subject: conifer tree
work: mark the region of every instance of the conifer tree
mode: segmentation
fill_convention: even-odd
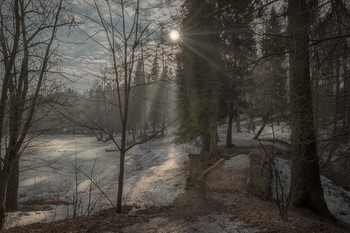
[[[264,72],[269,79],[267,81],[271,87],[269,88],[271,92],[270,101],[273,101],[274,113],[282,109],[286,104],[287,88],[286,81],[287,83],[286,70],[283,63],[285,62],[286,58],[283,52],[284,48],[284,39],[281,37],[282,31],[278,16],[274,7],[272,7],[269,19],[266,28],[265,37],[262,41],[262,49],[263,55],[268,56],[264,61]]]
[[[147,83],[148,83],[147,91],[147,95],[148,95],[151,102],[150,103],[148,107],[149,111],[148,114],[148,118],[151,123],[153,130],[154,133],[156,131],[157,123],[157,118],[156,120],[157,114],[152,110],[154,109],[152,106],[154,101],[156,101],[156,97],[155,96],[159,87],[157,84],[157,83],[159,80],[159,69],[158,56],[156,52],[152,65],[151,72],[148,77]]]
[[[217,47],[219,40],[219,33],[217,21],[213,14],[216,9],[216,5],[213,1],[187,0],[183,6],[185,14],[182,22],[183,40],[181,44],[182,54],[183,74],[184,82],[186,89],[180,89],[180,91],[187,92],[183,96],[189,99],[188,105],[191,110],[188,116],[179,116],[190,118],[190,120],[182,120],[182,122],[192,123],[191,125],[181,124],[179,129],[182,133],[191,131],[191,137],[195,136],[200,136],[201,142],[201,151],[215,154],[217,149],[217,136],[218,92],[220,69],[220,52]],[[181,129],[181,127],[190,127],[187,130]]]
[[[221,0],[223,1],[218,1],[220,10],[219,21],[222,28],[222,43],[225,71],[228,75],[222,81],[220,89],[220,117],[224,118],[228,117],[228,126],[226,140],[226,147],[232,147],[232,122],[234,118],[237,122],[237,131],[240,131],[239,124],[239,118],[240,114],[244,113],[247,108],[246,94],[252,92],[251,83],[251,76],[249,72],[249,62],[255,58],[255,42],[253,38],[253,32],[251,27],[252,17],[251,9],[249,1],[234,2]]]
[[[176,81],[177,87],[177,114],[179,117],[179,126],[176,133],[178,142],[186,142],[194,140],[197,136],[194,125],[193,119],[191,116],[190,100],[189,97],[187,83],[183,71],[183,59],[181,58],[182,54],[180,53],[177,57]]]
[[[320,178],[319,165],[313,114],[313,106],[311,92],[310,67],[309,60],[309,39],[310,13],[312,9],[309,2],[305,0],[288,0],[288,32],[291,39],[289,44],[290,48],[290,90],[291,112],[291,142],[292,164],[292,203],[297,206],[309,207],[323,216],[334,219],[327,207],[324,197]]]
[[[155,127],[160,125],[163,130],[165,127],[166,116],[167,108],[167,100],[168,96],[167,85],[169,81],[169,77],[168,70],[167,66],[165,66],[161,74],[158,82],[154,84],[154,91],[155,96],[152,102],[151,110],[150,112],[150,116],[151,124]],[[162,129],[162,134],[164,133]]]
[[[285,46],[283,37],[281,36],[282,30],[275,8],[272,6],[265,28],[265,34],[261,42],[262,57],[265,57],[260,64],[258,78],[256,85],[260,87],[260,94],[258,111],[263,117],[263,123],[255,137],[256,140],[262,132],[269,120],[270,116],[275,115],[283,116],[286,110],[287,104],[287,74],[285,66],[286,58],[285,54],[283,52]]]
[[[136,133],[144,128],[145,120],[143,115],[146,98],[146,92],[145,79],[143,69],[143,63],[140,59],[136,65],[136,69],[134,78],[133,82],[133,86],[131,90],[130,100],[129,117],[129,129],[131,129],[133,137],[133,141],[135,141]]]

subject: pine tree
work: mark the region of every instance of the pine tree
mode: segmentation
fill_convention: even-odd
[[[176,133],[178,141],[182,143],[191,141],[195,139],[198,135],[195,129],[193,119],[191,116],[191,111],[189,95],[187,91],[188,89],[186,80],[184,76],[183,67],[183,59],[181,58],[182,54],[180,53],[177,57],[176,83],[177,85],[177,114],[179,117],[179,126]]]
[[[150,98],[151,102],[148,107],[149,108],[148,117],[149,121],[150,121],[153,128],[153,132],[155,132],[157,127],[158,120],[157,119],[158,115],[155,111],[155,108],[152,107],[157,100],[155,96],[158,90],[159,86],[157,83],[159,80],[159,68],[158,57],[157,52],[156,54],[153,61],[151,72],[148,77],[147,83],[148,81],[147,93]]]
[[[210,152],[215,155],[217,148],[217,124],[218,102],[218,97],[217,93],[219,84],[218,80],[220,74],[219,69],[220,54],[216,46],[219,40],[219,33],[217,21],[213,15],[216,9],[215,3],[211,1],[188,0],[183,4],[185,15],[182,22],[183,28],[183,44],[181,42],[183,71],[184,82],[186,89],[180,90],[187,93],[182,95],[188,97],[188,105],[191,110],[188,117],[192,120],[181,120],[192,124],[191,125],[181,124],[179,131],[183,133],[191,131],[191,137],[195,136],[200,136],[201,140],[202,152]],[[190,127],[187,130],[181,129],[181,127]]]
[[[282,31],[278,16],[274,7],[272,7],[269,19],[267,23],[265,32],[265,36],[262,41],[262,50],[263,56],[267,57],[263,62],[263,71],[264,81],[266,88],[269,93],[266,93],[268,103],[265,105],[274,107],[269,111],[273,111],[275,113],[281,113],[282,110],[284,110],[287,103],[287,83],[286,70],[284,67],[284,63],[286,58],[283,52],[284,48],[284,40],[282,36],[281,38]]]
[[[228,126],[226,140],[226,147],[232,147],[232,122],[234,118],[237,122],[237,130],[240,131],[239,124],[239,115],[246,111],[247,107],[246,95],[251,92],[251,77],[249,71],[249,62],[255,58],[255,43],[251,26],[252,19],[251,12],[251,8],[248,1],[239,2],[225,1],[219,1],[220,14],[219,18],[223,33],[222,34],[222,42],[225,70],[228,74],[222,82],[220,89],[220,117],[224,118],[228,117]]]
[[[157,126],[162,126],[160,127],[164,130],[165,126],[167,107],[168,103],[167,102],[168,95],[167,86],[169,82],[169,77],[168,70],[167,66],[165,66],[160,76],[160,77],[159,81],[155,84],[155,95],[154,99],[152,103],[150,114],[151,124]],[[164,133],[163,130],[162,130],[162,134]]]
[[[286,58],[283,52],[285,46],[283,37],[281,36],[282,30],[275,8],[272,6],[265,28],[265,35],[261,42],[261,48],[262,56],[265,57],[260,64],[259,69],[258,78],[255,84],[261,88],[257,96],[259,96],[259,102],[258,111],[263,117],[263,123],[256,135],[255,140],[259,137],[272,115],[284,115],[287,105],[287,74],[285,66]]]
[[[148,83],[152,85],[153,84],[158,81],[159,77],[159,65],[158,58],[159,60],[157,53],[156,54],[153,61],[151,71],[148,77]]]
[[[318,156],[314,126],[313,109],[313,105],[311,93],[310,66],[309,61],[309,33],[310,19],[309,12],[311,12],[311,8],[309,4],[306,0],[289,0],[288,3],[288,30],[290,38],[290,63],[290,90],[291,112],[291,130],[292,172],[292,203],[298,206],[309,207],[323,216],[334,219],[327,207],[324,197],[320,177]]]
[[[146,98],[146,90],[145,79],[143,69],[143,63],[140,59],[136,65],[136,69],[130,96],[130,97],[129,120],[128,125],[132,132],[133,137],[133,141],[135,141],[136,137],[136,133],[144,128],[145,120],[143,115]]]

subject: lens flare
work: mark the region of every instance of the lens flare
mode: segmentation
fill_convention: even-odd
[[[176,30],[172,30],[169,34],[170,39],[173,41],[177,41],[180,37],[180,35],[178,31]]]

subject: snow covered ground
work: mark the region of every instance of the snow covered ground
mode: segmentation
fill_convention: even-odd
[[[243,120],[242,124],[243,126],[240,133],[233,130],[232,138],[232,142],[234,145],[252,147],[261,145],[260,143],[267,145],[272,145],[272,141],[264,141],[268,139],[273,139],[282,140],[286,142],[289,142],[290,133],[290,129],[286,124],[282,122],[278,124],[271,125],[267,124],[262,132],[259,137],[260,141],[253,139],[255,135],[261,127],[260,125],[256,126],[255,130],[250,131],[244,125],[248,124],[248,121],[244,122]],[[219,144],[225,144],[227,128],[227,124],[223,124],[218,128],[218,132],[220,141]],[[285,145],[274,144],[280,148],[286,150]],[[237,126],[233,125],[234,129]],[[257,120],[259,119],[254,119]]]
[[[106,149],[115,149],[113,142],[97,142],[95,137],[78,135],[45,135],[38,139],[27,151],[22,157],[19,190],[20,202],[34,200],[46,199],[66,202],[70,205],[56,205],[53,210],[26,212],[16,212],[8,214],[5,228],[37,222],[48,222],[73,216],[75,205],[76,214],[81,216],[104,208],[111,207],[111,202],[116,204],[117,182],[119,167],[119,151],[106,152]],[[196,151],[196,148],[190,145],[177,145],[173,144],[174,137],[171,132],[164,138],[158,138],[141,145],[136,146],[128,152],[125,161],[124,194],[124,203],[134,205],[144,206],[151,205],[166,205],[172,202],[178,194],[184,191],[187,174],[184,168],[184,161],[188,159],[188,151]]]
[[[5,228],[37,222],[48,222],[72,217],[75,209],[76,215],[83,216],[98,210],[111,207],[111,203],[116,204],[117,182],[119,167],[119,153],[115,151],[106,152],[116,148],[112,142],[97,142],[95,137],[79,135],[44,135],[34,142],[22,156],[19,194],[21,202],[33,200],[47,200],[56,201],[63,204],[53,205],[51,210],[9,213],[5,224]],[[184,163],[188,160],[188,153],[197,153],[199,149],[195,146],[187,144],[175,145],[174,140],[173,130],[168,130],[164,138],[158,137],[144,144],[136,146],[127,153],[125,161],[124,194],[124,203],[135,206],[144,207],[155,205],[168,205],[184,190],[187,171],[184,167]],[[325,193],[328,206],[335,214],[346,221],[350,222],[350,209],[349,205],[350,193],[334,185],[323,176],[322,181],[325,188]],[[235,145],[244,146],[259,146],[260,142],[253,140],[254,132],[248,133],[247,128],[242,128],[243,132],[234,132],[232,141]],[[272,127],[267,125],[262,133],[261,137],[266,139],[274,137],[288,141],[289,130],[284,124]],[[227,123],[219,127],[220,144],[224,144],[226,135]],[[288,176],[288,169],[282,166],[280,170]],[[241,224],[236,223],[226,229],[233,229]],[[237,166],[227,161],[224,166]],[[213,226],[219,224],[221,218],[216,219]],[[272,142],[263,141],[263,144]]]
[[[335,216],[339,219],[346,222],[350,224],[350,192],[345,190],[341,187],[336,185],[329,179],[321,175],[321,182],[323,187],[325,200],[329,209],[332,213]],[[291,170],[290,171],[291,162],[284,159],[279,158],[275,160],[276,168],[278,172],[279,176],[281,180],[281,185],[278,185],[278,190],[280,196],[283,189],[284,199],[286,200],[290,190]],[[277,173],[273,172],[273,176],[271,184],[271,188],[274,200],[276,198],[276,191],[277,193],[275,178]]]
[[[52,206],[52,210],[26,212],[22,211],[8,213],[5,228],[37,222],[49,222],[72,217],[75,211],[77,216],[83,216],[98,210],[109,207],[116,202],[117,182],[119,167],[119,155],[117,151],[105,152],[116,148],[113,142],[98,142],[95,137],[80,135],[65,135],[44,135],[33,142],[21,158],[19,198],[20,202],[35,200],[50,200],[63,204]],[[167,205],[173,201],[179,193],[184,191],[187,172],[183,168],[184,161],[188,160],[187,153],[197,153],[199,149],[195,146],[186,144],[176,145],[172,142],[175,138],[172,129],[169,129],[165,138],[156,138],[144,144],[136,146],[127,153],[125,161],[124,194],[124,203],[137,206],[158,205]],[[233,133],[234,144],[258,146],[258,142],[252,140],[254,135],[246,132]],[[219,128],[220,143],[224,142],[227,123]]]

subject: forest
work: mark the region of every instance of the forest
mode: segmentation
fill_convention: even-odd
[[[0,232],[348,232],[350,228],[350,52],[350,2],[345,0],[45,0],[0,0]]]

